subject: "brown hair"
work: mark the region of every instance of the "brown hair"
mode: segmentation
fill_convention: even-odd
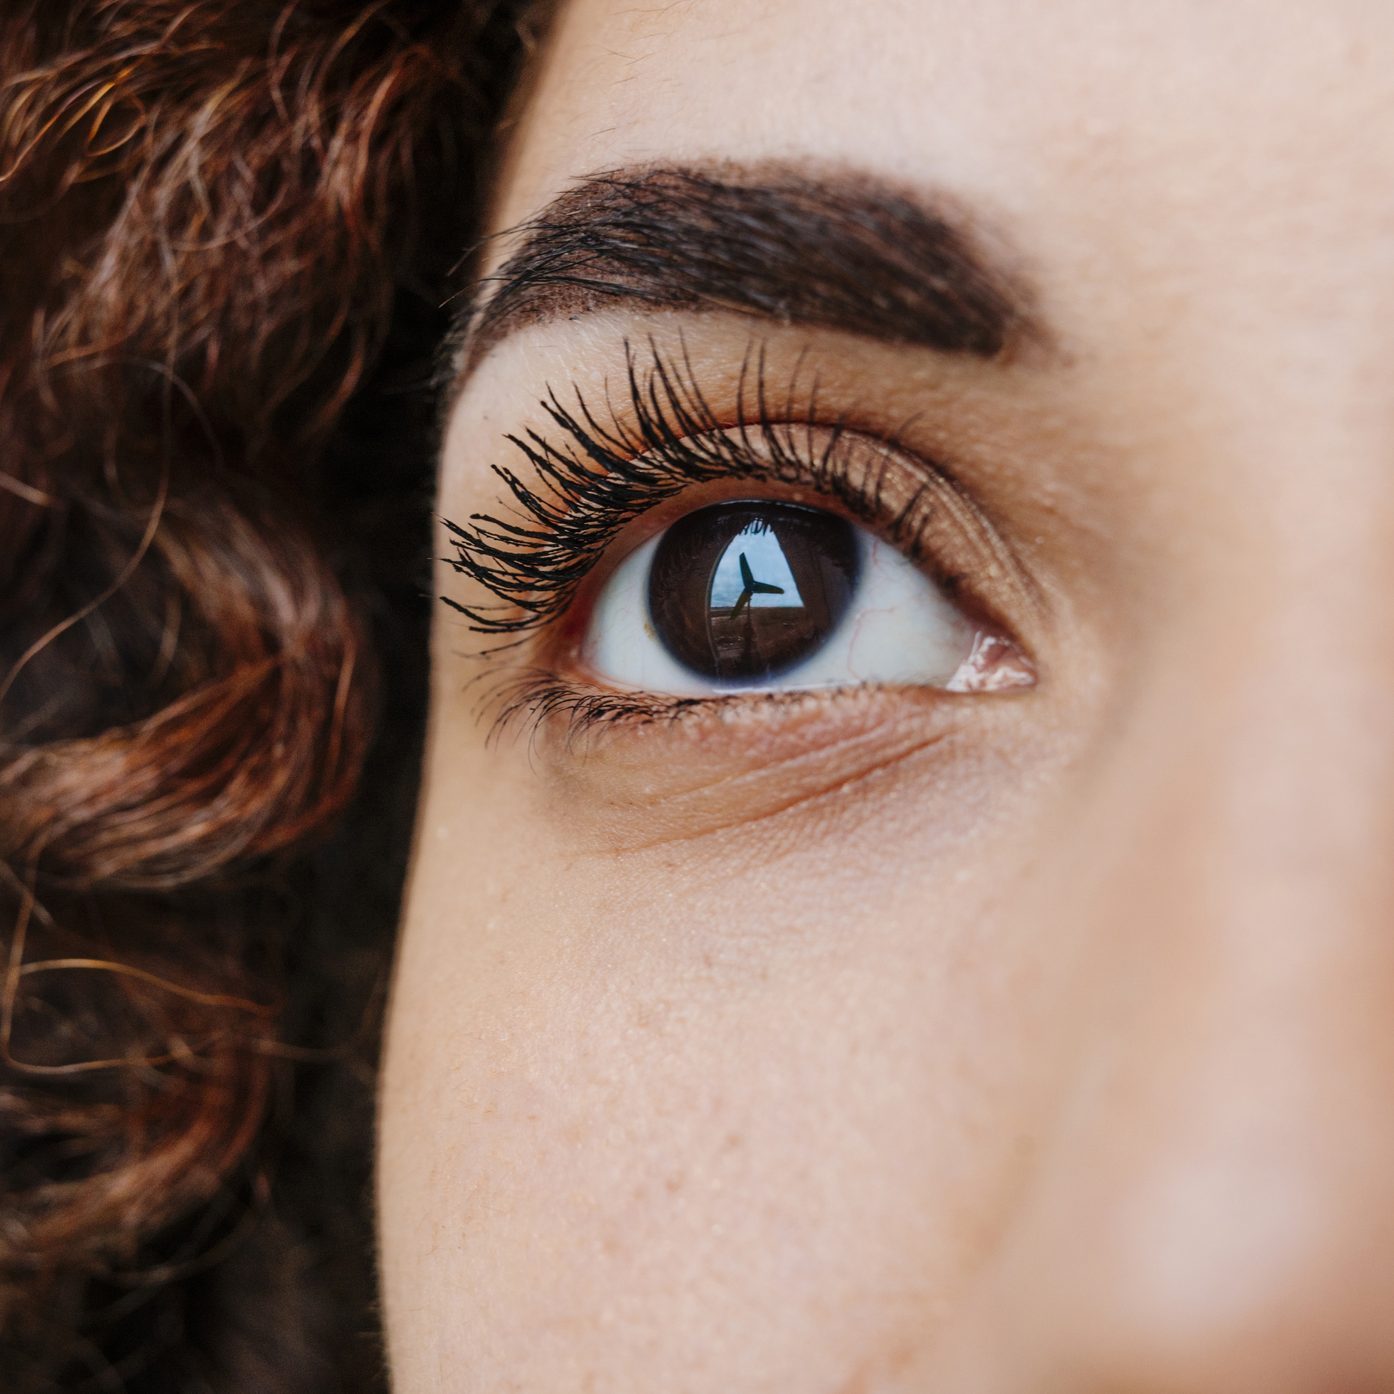
[[[405,847],[423,682],[430,433],[428,380],[449,263],[461,254],[474,210],[475,164],[515,48],[512,6],[465,0],[6,0],[0,19],[0,940],[0,1359],[5,1390],[295,1391],[378,1387],[367,1231],[373,999],[392,929]]]

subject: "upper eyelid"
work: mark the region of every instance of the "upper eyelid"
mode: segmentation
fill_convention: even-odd
[[[627,404],[620,410],[605,393],[606,418],[600,419],[578,387],[572,407],[553,391],[541,405],[561,436],[532,428],[509,438],[531,461],[537,486],[505,464],[492,466],[516,509],[512,517],[476,513],[463,525],[444,520],[456,554],[443,560],[484,587],[494,600],[483,605],[441,598],[466,617],[477,632],[495,636],[506,648],[565,613],[601,555],[636,517],[691,485],[738,477],[827,489],[858,521],[883,531],[885,520],[867,488],[852,489],[838,473],[809,463],[815,432],[830,455],[839,438],[865,438],[869,454],[908,455],[911,465],[899,475],[922,478],[923,490],[991,546],[993,564],[1025,592],[1033,584],[971,494],[940,464],[904,450],[893,434],[855,429],[840,415],[829,418],[820,406],[817,376],[802,387],[806,353],[799,353],[784,387],[774,391],[763,343],[748,343],[734,391],[726,389],[731,411],[719,411],[707,397],[681,338],[678,353],[666,356],[650,338],[645,372],[634,345],[625,340]],[[998,606],[982,605],[990,619],[1005,621]],[[758,469],[760,453],[773,457],[773,468]],[[887,539],[900,547],[908,541],[904,531]]]

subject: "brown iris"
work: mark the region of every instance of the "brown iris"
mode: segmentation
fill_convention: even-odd
[[[858,581],[859,551],[856,531],[845,519],[821,510],[774,500],[722,503],[697,510],[670,526],[655,551],[648,583],[649,614],[657,636],[675,660],[704,678],[740,685],[755,684],[787,672],[814,655],[843,619]]]

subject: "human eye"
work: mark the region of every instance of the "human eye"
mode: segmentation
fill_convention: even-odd
[[[628,345],[624,401],[595,411],[579,392],[571,401],[551,392],[542,406],[550,425],[508,437],[522,459],[492,467],[507,491],[504,508],[446,524],[455,554],[446,560],[473,585],[470,596],[443,596],[485,639],[479,656],[498,668],[495,722],[564,720],[570,729],[703,714],[771,698],[891,689],[986,695],[1034,685],[1033,660],[1002,615],[1001,596],[1013,589],[1012,561],[988,522],[945,472],[904,450],[894,437],[851,426],[795,380],[776,395],[763,352],[748,356],[726,411],[707,396],[686,357],[667,358],[651,345],[646,361]]]
[[[693,697],[748,691],[791,691],[864,684],[920,684],[958,692],[999,690],[1031,684],[1031,669],[1017,646],[972,619],[919,567],[877,535],[836,512],[778,498],[749,498],[697,507],[624,557],[595,600],[578,651],[585,669],[618,688]]]

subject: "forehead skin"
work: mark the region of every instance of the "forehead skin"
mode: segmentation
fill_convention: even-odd
[[[1391,190],[1394,13],[1376,0],[1272,5],[1260,0],[1184,0],[1163,6],[1082,0],[1029,8],[1003,0],[881,0],[851,6],[823,0],[775,0],[758,6],[702,0],[648,7],[580,0],[566,5],[509,150],[491,223],[497,232],[517,225],[586,173],[649,163],[804,161],[880,174],[909,187],[944,191],[976,214],[1034,274],[1045,317],[1082,369],[1071,404],[1088,399],[1088,443],[1113,442],[1103,467],[1116,485],[1150,494],[1155,478],[1135,438],[1168,431],[1167,454],[1200,459],[1222,435],[1233,438],[1231,469],[1250,467],[1272,488],[1271,442],[1246,441],[1271,427],[1270,392],[1311,408],[1292,415],[1320,426],[1320,442],[1285,433],[1284,454],[1358,457],[1385,426],[1388,354],[1384,331],[1394,306],[1394,195]],[[1215,389],[1231,376],[1265,382],[1264,391],[1226,394]],[[481,270],[495,270],[511,244],[500,238]],[[1362,438],[1349,453],[1329,436],[1334,428]],[[1193,404],[1187,415],[1157,409],[1173,395]],[[1088,476],[1091,448],[1062,488]]]
[[[593,171],[649,165],[769,164],[863,172],[950,198],[1033,288],[1057,355],[1010,374],[845,349],[869,399],[975,402],[964,448],[1072,615],[1044,656],[1040,701],[960,769],[909,756],[852,785],[835,818],[797,815],[720,857],[700,837],[657,850],[579,841],[543,796],[526,747],[487,746],[468,697],[461,627],[439,611],[426,783],[389,1024],[378,1179],[387,1331],[398,1394],[504,1390],[622,1394],[1115,1394],[1281,1394],[1394,1387],[1394,869],[1394,730],[1394,467],[1394,8],[1377,0],[758,0],[571,0],[549,40],[501,169],[491,227],[503,233]],[[652,322],[620,315],[530,328],[486,355],[456,406],[442,464],[440,512],[455,518],[496,503],[486,464],[541,393]],[[688,331],[697,347],[746,342],[713,323]],[[641,775],[627,771],[636,813],[611,826],[642,833]],[[486,273],[510,253],[507,235],[490,246]]]
[[[636,164],[809,157],[871,170],[916,185],[946,188],[1010,225],[1069,307],[1136,311],[1118,276],[1144,273],[1148,298],[1185,293],[1204,277],[1207,304],[1216,291],[1213,268],[1224,264],[1231,293],[1215,318],[1253,317],[1253,286],[1283,284],[1334,315],[1394,291],[1342,273],[1333,284],[1310,283],[1290,259],[1298,248],[1339,234],[1348,255],[1373,274],[1389,266],[1389,120],[1394,83],[1386,58],[1394,15],[1376,1],[1271,5],[1261,0],[1183,0],[1163,6],[1078,0],[1028,7],[1001,0],[883,0],[856,5],[790,0],[754,5],[698,0],[649,7],[581,0],[567,5],[539,87],[528,107],[494,221],[505,228],[534,212],[582,172]]]

